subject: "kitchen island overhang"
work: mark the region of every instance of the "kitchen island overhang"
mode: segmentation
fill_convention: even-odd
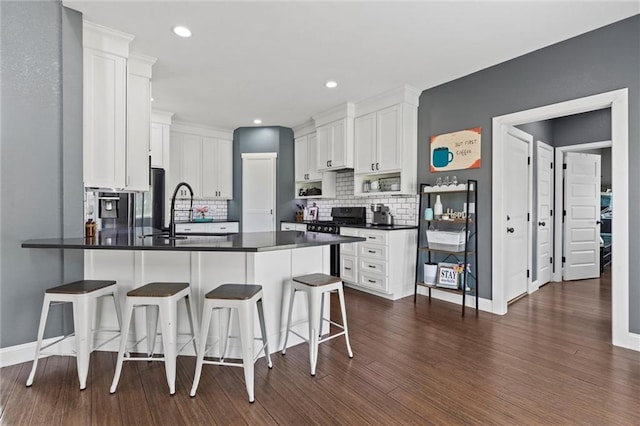
[[[152,233],[148,227],[135,229],[100,232],[95,238],[60,238],[31,240],[23,242],[22,247],[33,249],[84,249],[84,279],[111,279],[117,281],[121,306],[128,291],[154,281],[190,282],[192,301],[198,318],[201,318],[202,302],[206,293],[224,283],[258,284],[263,286],[265,320],[271,352],[279,351],[284,340],[291,279],[296,276],[319,272],[330,274],[330,245],[364,241],[364,238],[296,231],[283,231],[192,237],[176,240],[167,240],[155,237],[140,237]],[[298,333],[306,335],[307,304],[303,297],[296,297],[292,318]],[[139,341],[146,333],[146,323],[143,311],[137,310],[134,325],[128,335],[129,344]],[[116,315],[112,307],[107,303],[98,306],[97,312],[104,327],[117,327]],[[188,333],[189,327],[185,306],[179,305],[178,326],[179,333]],[[240,357],[239,343],[232,339],[229,343],[228,357]],[[208,339],[208,344],[214,344],[220,336],[219,328],[214,325]],[[231,335],[237,335],[237,318],[232,318]],[[117,340],[102,349],[117,352]],[[288,346],[300,343],[300,339],[291,334]],[[329,318],[329,299],[325,301],[324,317]],[[144,341],[134,351],[146,352]],[[160,339],[157,339],[155,351],[162,352]],[[195,355],[190,345],[185,349],[185,354]],[[256,336],[261,333],[257,319],[255,324]],[[212,354],[218,356],[215,345]]]

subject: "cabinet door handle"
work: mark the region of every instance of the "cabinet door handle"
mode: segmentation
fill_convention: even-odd
[[[376,266],[374,265],[368,265],[369,268],[376,269]]]
[[[538,225],[543,227],[547,224],[543,221],[541,222],[539,222]]]
[[[371,169],[373,172],[374,168],[374,163],[371,163]]]
[[[508,227],[507,229],[507,233],[514,233],[515,231],[513,227]]]
[[[350,270],[353,268],[347,267],[343,268],[346,270]]]
[[[376,252],[377,251],[369,250],[367,251],[370,253],[375,254]]]
[[[370,236],[370,237],[367,238],[374,240],[378,238]]]
[[[379,170],[379,163],[376,163],[376,170]]]
[[[375,283],[377,282],[374,280],[370,280],[369,278],[368,282],[376,284]]]
[[[327,159],[326,165],[327,163],[327,167],[329,167],[329,162]]]

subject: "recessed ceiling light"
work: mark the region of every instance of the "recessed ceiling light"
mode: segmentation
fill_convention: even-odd
[[[254,119],[253,122],[255,124],[262,124],[262,120],[260,119]]]
[[[330,80],[331,81],[327,81],[325,85],[328,88],[334,88],[338,85],[336,81]]]
[[[152,98],[151,96],[150,101],[153,102],[154,100],[153,96]]]
[[[186,38],[191,37],[192,33],[189,29],[183,26],[177,26],[173,28],[173,30],[174,34],[178,35],[178,36]]]

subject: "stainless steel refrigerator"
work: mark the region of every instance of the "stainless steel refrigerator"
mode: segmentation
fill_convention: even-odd
[[[164,228],[165,170],[160,168],[151,168],[150,173],[150,191],[134,193],[126,192],[98,192],[98,204],[100,224],[100,229],[105,229],[141,227],[150,227],[160,230]]]
[[[152,168],[150,172],[150,190],[146,192],[135,194],[136,217],[135,220],[136,226],[140,226],[151,227],[159,230],[163,229],[164,225],[165,199],[165,170],[160,168]]]

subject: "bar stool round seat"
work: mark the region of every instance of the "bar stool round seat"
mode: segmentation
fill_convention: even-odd
[[[34,380],[38,362],[42,355],[52,355],[48,353],[42,353],[46,349],[71,337],[75,337],[75,353],[67,354],[76,356],[77,372],[81,388],[85,390],[89,367],[90,353],[116,338],[120,335],[121,317],[116,281],[112,280],[81,280],[46,289],[38,332],[34,361],[26,385],[31,386]],[[50,306],[64,303],[71,303],[73,311],[74,332],[48,344],[43,347],[43,337]],[[118,322],[118,329],[93,329],[94,318],[96,311],[96,303],[98,299],[108,296],[112,297]],[[110,338],[93,347],[93,336],[94,332],[104,332],[115,333]]]
[[[262,300],[263,296],[262,286],[245,284],[224,284],[205,294],[201,329],[194,380],[190,395],[195,397],[201,375],[203,364],[243,367],[246,387],[250,403],[254,401],[254,363],[263,350],[269,369],[272,365],[268,345]],[[207,348],[207,342],[213,311],[226,308],[228,315],[221,322],[223,333],[219,341],[219,355],[218,360],[205,360],[206,353],[214,347]],[[228,346],[229,332],[231,320],[231,314],[234,309],[238,313],[239,333],[242,351],[242,363],[226,361],[225,359]],[[255,337],[254,333],[255,311],[256,307],[260,326],[262,346],[256,355],[254,344]]]
[[[309,345],[310,370],[313,377],[316,373],[317,357],[319,344],[340,336],[344,335],[349,359],[354,356],[350,345],[347,322],[345,301],[342,280],[338,277],[320,273],[314,273],[293,278],[291,286],[288,315],[285,338],[281,354],[286,355],[288,337],[290,332],[305,340]],[[297,291],[301,291],[307,293],[309,311],[308,322],[309,333],[308,338],[292,330],[292,314],[295,297]],[[324,303],[324,295],[337,290],[341,309],[342,325],[323,317]],[[322,338],[322,327],[325,321],[343,330]]]
[[[177,356],[189,343],[193,343],[194,350],[197,350],[195,341],[196,335],[194,330],[195,318],[190,303],[190,288],[188,283],[178,282],[153,282],[127,292],[126,296],[123,326],[123,335],[121,339],[114,378],[109,393],[115,393],[122,370],[123,361],[164,361],[166,377],[171,396],[175,393],[175,381]],[[147,357],[131,356],[127,346],[127,339],[133,315],[134,308],[145,307],[147,324],[146,336],[138,340],[134,346],[146,339],[147,347]],[[191,332],[190,339],[178,350],[177,343],[178,333],[177,320],[178,302],[184,299]],[[155,339],[157,334],[158,320],[159,318],[164,353],[162,357],[154,357]]]

